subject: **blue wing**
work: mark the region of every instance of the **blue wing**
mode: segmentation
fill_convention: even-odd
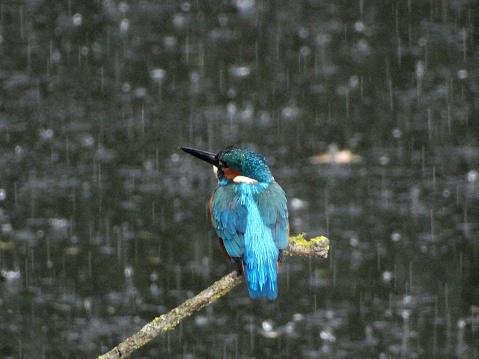
[[[277,248],[280,249],[284,249],[288,246],[289,231],[288,216],[287,201],[286,196],[282,188],[276,182],[272,182],[266,190],[257,195],[256,201],[262,218],[266,224],[271,228],[273,239]]]
[[[242,257],[244,252],[244,235],[246,228],[247,211],[245,207],[239,204],[236,199],[233,189],[233,185],[219,186],[213,194],[210,204],[210,213],[212,222],[218,235],[223,241],[224,246],[227,252],[230,257]]]

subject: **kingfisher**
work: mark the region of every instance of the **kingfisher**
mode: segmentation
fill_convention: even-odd
[[[218,236],[221,248],[234,264],[239,274],[243,274],[246,282],[250,299],[265,298],[272,300],[276,299],[278,294],[277,272],[282,259],[282,252],[288,246],[289,231],[287,201],[285,193],[278,183],[274,179],[264,156],[251,150],[232,146],[215,153],[188,147],[180,147],[183,151],[211,164],[218,180],[218,184],[209,201],[209,208],[211,221]]]

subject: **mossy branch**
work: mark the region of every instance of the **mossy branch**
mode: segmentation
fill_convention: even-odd
[[[237,275],[236,270],[226,275],[217,281],[194,297],[187,300],[167,313],[155,318],[136,333],[129,337],[105,354],[98,357],[98,359],[113,359],[126,358],[134,351],[142,347],[156,337],[175,328],[182,320],[197,311],[212,303],[227,293],[233,288],[243,281],[243,277]],[[304,234],[300,234],[289,238],[289,245],[284,254],[290,256],[305,256],[326,258],[329,250],[329,242],[328,238],[321,236],[307,240]]]

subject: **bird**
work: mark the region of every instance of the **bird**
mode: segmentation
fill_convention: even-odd
[[[283,252],[288,245],[289,233],[288,211],[286,194],[281,187],[275,180],[264,156],[251,150],[233,146],[229,146],[216,153],[189,147],[180,147],[185,152],[212,165],[217,178],[218,183],[209,200],[209,209],[211,221],[218,237],[221,249],[235,266],[238,274],[244,276],[250,298],[254,299],[263,298],[274,300],[278,295],[278,284],[277,273],[283,258]]]

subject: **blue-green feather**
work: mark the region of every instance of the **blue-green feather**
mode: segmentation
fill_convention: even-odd
[[[274,241],[278,249],[284,249],[288,246],[289,231],[288,216],[287,201],[286,196],[283,190],[276,182],[272,182],[265,190],[257,195],[256,198],[261,216],[264,221],[271,229]]]
[[[278,258],[279,249],[285,249],[288,243],[288,215],[285,194],[277,182],[252,184],[238,184],[231,182],[223,182],[215,191],[212,204],[212,216],[215,228],[219,237],[223,239],[224,246],[229,256],[242,258],[245,270],[245,274],[249,292],[252,298],[265,297],[269,299],[277,298],[277,280],[276,265]]]
[[[235,194],[233,185],[226,186],[219,186],[215,191],[212,204],[212,218],[215,229],[218,235],[223,241],[223,243],[227,252],[230,257],[242,257],[244,252],[244,239],[243,237],[246,230],[246,224],[247,212],[246,207],[238,203]]]

